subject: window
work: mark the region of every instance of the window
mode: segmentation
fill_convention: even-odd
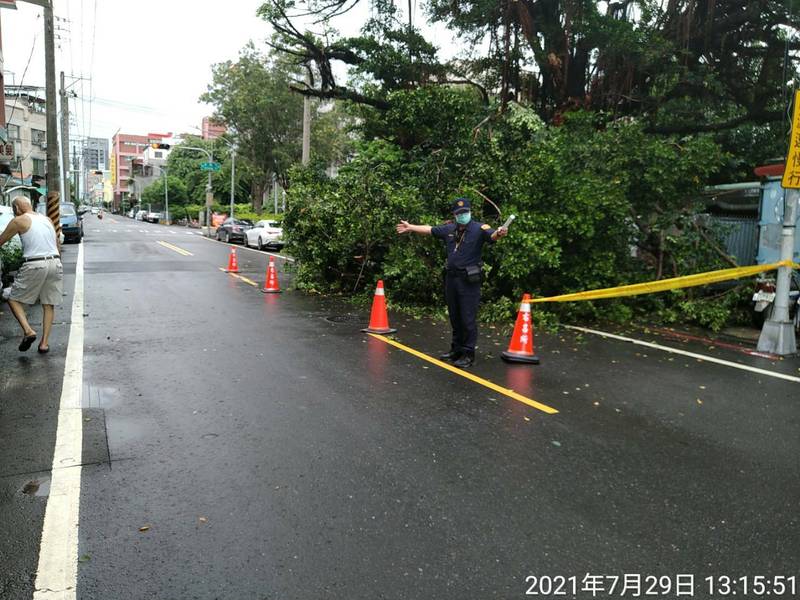
[[[14,141],[20,141],[20,128],[18,125],[8,124],[8,134],[9,140]]]
[[[154,157],[158,159],[164,158],[163,157],[163,152],[159,151],[157,151],[154,153]]]
[[[40,146],[46,146],[46,132],[42,130],[35,129],[31,129],[31,140],[32,144]]]
[[[43,159],[39,159],[33,158],[33,166],[32,175],[41,177],[45,176],[46,165],[46,161]]]

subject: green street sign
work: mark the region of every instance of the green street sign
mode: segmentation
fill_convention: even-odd
[[[214,162],[204,162],[200,164],[201,170],[206,171],[220,171],[221,167],[220,163]]]

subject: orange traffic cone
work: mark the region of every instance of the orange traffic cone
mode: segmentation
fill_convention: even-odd
[[[377,284],[372,307],[370,321],[368,328],[362,329],[363,332],[382,334],[394,333],[398,330],[389,327],[388,317],[385,299],[385,293],[382,279]]]
[[[231,246],[229,258],[228,265],[226,272],[231,273],[239,273],[237,254],[236,256],[236,249]]]
[[[274,258],[270,256],[270,258],[266,273],[265,282],[264,286],[261,291],[264,293],[282,293],[278,281],[276,268],[274,262]]]
[[[529,294],[524,294],[519,311],[511,341],[507,351],[501,353],[502,359],[508,362],[512,362],[534,364],[540,364],[539,358],[534,352],[534,337],[533,324],[531,319],[530,298]]]

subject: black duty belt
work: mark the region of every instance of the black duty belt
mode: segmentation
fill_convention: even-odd
[[[54,259],[60,259],[60,255],[51,255],[47,256],[35,257],[28,258],[24,258],[23,261],[25,263],[45,260]]]

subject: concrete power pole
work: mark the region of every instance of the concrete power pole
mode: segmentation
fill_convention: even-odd
[[[792,267],[779,267],[776,284],[776,293],[772,313],[769,318],[764,324],[758,341],[757,350],[783,356],[792,355],[797,352],[796,339],[794,324],[790,318],[789,311],[789,296]],[[798,212],[798,201],[800,197],[800,190],[794,189],[786,189],[784,199],[784,215],[782,232],[780,261],[793,260],[796,223]]]
[[[310,160],[311,113],[311,101],[309,96],[304,96],[303,111],[302,153],[302,165],[308,165]],[[309,69],[306,74],[306,84],[310,89],[311,83],[311,75]]]
[[[63,71],[60,74],[61,120],[61,135],[62,157],[62,168],[64,187],[63,201],[68,202],[72,201],[71,190],[70,172],[69,139],[69,102],[65,82],[65,75]]]
[[[54,22],[53,9],[51,0],[46,0],[42,3],[44,10],[45,48],[46,87],[46,120],[47,126],[46,137],[47,147],[46,151],[47,161],[46,183],[48,192],[47,197],[47,214],[53,223],[59,237],[61,233],[60,216],[60,180],[58,156],[58,131],[56,97],[55,51],[54,34]]]

